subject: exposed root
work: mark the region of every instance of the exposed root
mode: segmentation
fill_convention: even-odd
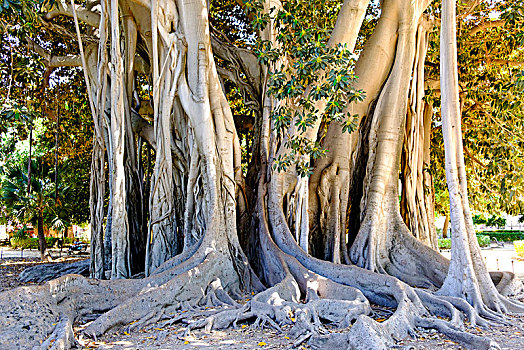
[[[430,318],[416,317],[416,325],[423,328],[428,328],[435,329],[444,334],[452,340],[467,346],[468,348],[481,350],[496,349],[500,349],[497,343],[489,338],[479,336],[456,329],[447,322],[437,318]]]
[[[58,350],[70,349],[71,347],[75,347],[78,343],[74,337],[73,327],[72,329],[73,323],[71,317],[66,316],[62,316],[56,325],[53,331],[45,341],[41,345],[41,349]]]
[[[20,274],[19,279],[22,282],[38,282],[36,283],[46,282],[68,274],[79,274],[88,277],[89,273],[90,259],[78,261],[72,263],[42,264],[33,266],[26,269]]]

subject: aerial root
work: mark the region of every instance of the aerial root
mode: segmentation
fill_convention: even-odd
[[[72,326],[73,325],[71,317],[67,316],[62,316],[57,323],[51,334],[47,337],[43,343],[41,344],[40,349],[58,350],[69,349],[72,347],[76,347],[78,343],[75,338]]]

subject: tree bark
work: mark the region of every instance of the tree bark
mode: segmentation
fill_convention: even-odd
[[[446,215],[443,227],[443,231],[442,232],[443,238],[447,238],[447,234],[449,227],[449,215]]]

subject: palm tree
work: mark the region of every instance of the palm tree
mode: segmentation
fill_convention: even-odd
[[[44,233],[44,225],[46,221],[52,221],[56,218],[58,209],[61,205],[60,199],[68,192],[68,188],[59,185],[55,194],[55,184],[53,174],[53,169],[43,161],[37,159],[31,162],[31,178],[28,177],[27,171],[24,166],[20,164],[12,167],[7,167],[4,171],[5,179],[2,185],[2,199],[6,208],[7,214],[21,222],[31,222],[37,226],[41,259],[44,260],[45,256],[46,245]],[[57,193],[60,198],[55,198]],[[26,191],[30,187],[30,192]]]

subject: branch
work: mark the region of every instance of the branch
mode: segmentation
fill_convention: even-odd
[[[509,67],[524,67],[524,62],[511,60],[494,59],[486,61],[489,64],[506,65]]]
[[[230,64],[231,69],[225,69],[218,69],[221,75],[225,76],[236,84],[240,88],[243,93],[245,102],[250,102],[250,100],[258,104],[261,98],[262,93],[260,89],[261,83],[261,67],[255,55],[249,50],[237,47],[228,42],[227,43],[219,39],[219,36],[223,37],[225,41],[228,41],[227,37],[211,26],[212,31],[211,40],[213,52],[216,56]]]
[[[505,25],[506,21],[504,20],[497,20],[493,21],[490,21],[481,23],[474,27],[470,30],[469,35],[472,36],[478,33],[487,29],[492,28],[501,27]]]
[[[46,67],[51,68],[63,67],[67,66],[69,67],[78,66],[82,65],[81,61],[80,56],[76,55],[66,56],[53,56],[50,51],[46,50],[38,44],[30,37],[26,37],[27,44],[27,48],[41,56],[44,59]]]
[[[424,81],[424,89],[430,89],[436,91],[440,91],[440,79],[431,79],[429,78]]]
[[[100,14],[90,11],[83,7],[75,4],[75,11],[79,20],[93,27],[98,28],[100,21]],[[54,9],[46,14],[45,17],[46,20],[51,20],[56,17],[62,15],[70,17],[73,17],[73,12],[71,6],[62,2],[57,2],[57,8]]]
[[[470,152],[468,148],[464,146],[463,148],[465,152],[474,162],[478,164],[483,168],[487,168],[488,167],[481,162]]]
[[[72,55],[70,56],[52,56],[48,66],[53,68],[60,67],[75,67],[82,66],[81,56],[79,55]]]

